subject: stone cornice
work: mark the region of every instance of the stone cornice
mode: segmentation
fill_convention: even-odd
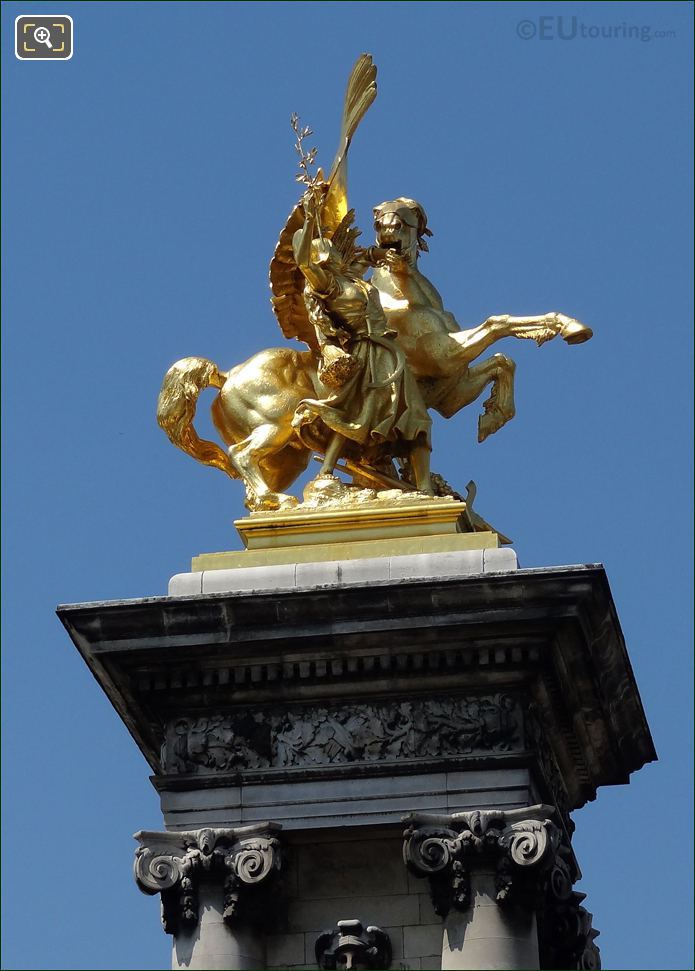
[[[226,716],[245,704],[270,705],[281,696],[284,703],[338,704],[349,699],[390,698],[526,690],[564,782],[567,812],[593,797],[597,786],[625,782],[631,773],[655,755],[602,566],[587,566],[425,580],[391,581],[330,588],[205,595],[59,607],[58,615],[159,778],[165,773],[160,760],[164,722],[197,710]]]

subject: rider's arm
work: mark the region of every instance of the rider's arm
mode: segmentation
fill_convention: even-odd
[[[315,209],[310,203],[311,199],[305,203],[305,221],[303,227],[294,234],[293,241],[293,250],[296,264],[312,288],[319,293],[328,293],[332,283],[332,277],[323,267],[312,259],[312,244],[318,219]]]

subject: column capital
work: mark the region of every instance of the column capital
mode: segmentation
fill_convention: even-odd
[[[503,907],[516,903],[536,913],[538,920],[541,968],[572,968],[587,971],[600,968],[600,956],[595,940],[599,932],[592,928],[592,915],[581,905],[586,896],[571,889],[578,874],[569,843],[555,820],[555,812],[552,806],[539,805],[517,810],[478,810],[447,815],[415,814],[406,817],[403,854],[409,870],[417,876],[428,877],[435,911],[444,918],[452,910],[465,911],[471,902],[470,871],[488,869],[494,872],[495,901]]]
[[[417,876],[430,878],[435,909],[443,917],[452,906],[463,911],[468,905],[470,897],[469,866],[476,858],[480,863],[493,861],[496,868],[496,899],[501,905],[518,895],[528,900],[532,884],[538,884],[551,867],[561,840],[561,831],[554,821],[554,809],[543,804],[524,809],[510,810],[478,810],[447,815],[415,814],[406,817],[407,828],[404,834],[404,859],[409,869]]]
[[[224,893],[223,919],[230,924],[246,909],[242,897],[245,889],[260,888],[281,866],[279,834],[282,825],[271,822],[264,822],[231,829],[206,828],[195,831],[173,832],[140,831],[133,836],[140,844],[135,854],[134,875],[139,889],[147,895],[161,894],[163,927],[167,933],[176,934],[181,925],[195,925],[198,919],[198,886],[201,876],[210,875],[223,881]]]

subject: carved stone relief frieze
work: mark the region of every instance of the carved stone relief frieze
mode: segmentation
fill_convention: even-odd
[[[310,767],[346,763],[427,759],[518,751],[523,748],[522,714],[519,700],[510,694],[496,693],[482,696],[433,698],[411,701],[325,706],[300,706],[239,711],[225,715],[180,718],[169,722],[162,754],[163,770],[170,773],[228,772],[249,769]]]

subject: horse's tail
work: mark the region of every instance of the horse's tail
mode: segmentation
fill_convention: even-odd
[[[166,372],[157,403],[157,421],[173,444],[201,462],[219,469],[233,478],[238,478],[238,474],[233,467],[226,452],[215,443],[199,438],[193,427],[198,395],[207,387],[222,388],[226,377],[212,361],[198,357],[188,357],[178,361]]]

